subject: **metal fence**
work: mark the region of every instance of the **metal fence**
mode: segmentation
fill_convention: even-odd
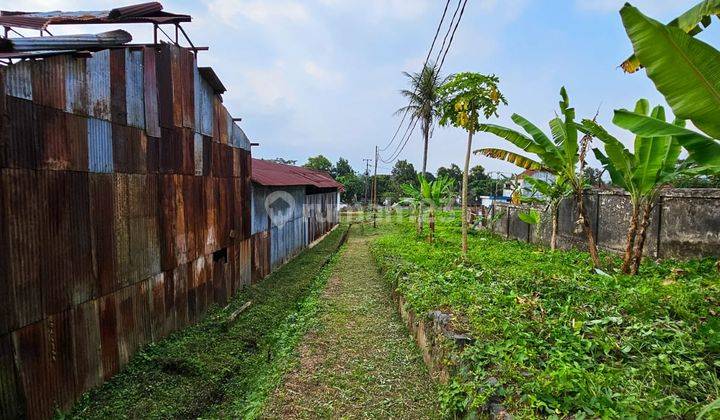
[[[250,150],[248,139],[228,114],[219,96],[199,74],[192,51],[164,43],[160,48],[138,47],[99,51],[86,60],[67,55],[13,64],[0,70],[0,197],[0,410],[0,418],[48,418],[56,408],[67,409],[86,390],[103,382],[121,369],[137,349],[199,319],[212,303],[225,304],[231,295],[251,282],[253,253],[250,226]]]

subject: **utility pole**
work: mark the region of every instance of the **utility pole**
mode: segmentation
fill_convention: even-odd
[[[375,148],[375,162],[374,166],[373,189],[373,227],[376,228],[377,226],[376,222],[377,214],[377,176],[378,154],[378,145]]]
[[[366,158],[362,160],[366,163],[365,179],[365,183],[364,204],[366,208],[368,205],[368,201],[369,179],[369,166],[372,159],[368,159]]]

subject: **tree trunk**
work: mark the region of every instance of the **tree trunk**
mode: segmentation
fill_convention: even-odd
[[[427,161],[429,141],[429,124],[426,120],[423,124],[424,148],[422,168],[421,176],[425,177],[427,165]],[[422,234],[423,226],[423,204],[421,201],[419,208],[418,230],[418,234]]]
[[[468,222],[467,218],[468,198],[469,166],[472,146],[473,130],[469,130],[468,135],[467,148],[466,152],[463,176],[462,193],[462,253],[463,258],[467,258],[468,248]]]
[[[638,273],[640,264],[642,260],[644,245],[647,234],[647,228],[649,225],[650,218],[653,208],[653,203],[649,202],[644,206],[643,211],[642,221],[638,230],[635,242],[634,256],[631,273],[632,275],[636,275]]]
[[[430,233],[429,235],[429,239],[431,243],[434,242],[435,226],[435,214],[434,210],[431,209],[429,213],[428,224],[429,222],[429,229]]]
[[[584,194],[581,186],[580,189],[575,192],[578,207],[578,211],[581,219],[582,225],[587,237],[589,251],[594,268],[600,268],[600,261],[593,230],[589,222],[584,202]]]
[[[558,207],[554,205],[551,209],[552,213],[552,226],[550,246],[552,251],[555,251],[557,246],[558,219]]]
[[[633,261],[633,249],[635,245],[635,240],[638,229],[639,208],[639,204],[633,202],[633,205],[630,222],[626,237],[626,245],[623,257],[623,263],[620,271],[626,274],[630,274],[631,268]]]

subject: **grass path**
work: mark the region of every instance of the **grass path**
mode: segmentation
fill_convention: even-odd
[[[420,353],[411,340],[406,329],[398,315],[391,297],[391,289],[378,275],[368,247],[369,236],[363,235],[360,227],[353,227],[348,242],[335,265],[319,303],[319,320],[315,327],[307,334],[298,347],[299,360],[286,376],[284,382],[269,399],[264,415],[267,418],[401,418],[416,419],[437,417],[437,395],[434,383],[429,377]]]

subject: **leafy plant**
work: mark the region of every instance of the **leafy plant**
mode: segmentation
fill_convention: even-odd
[[[678,165],[681,148],[677,139],[671,136],[635,137],[634,153],[629,152],[622,143],[594,121],[584,120],[583,125],[588,132],[603,142],[606,154],[602,153],[599,149],[594,149],[595,155],[607,170],[611,177],[613,184],[627,191],[630,197],[632,209],[626,240],[626,244],[622,267],[622,272],[636,274],[639,268],[650,218],[661,189],[680,175],[683,169]],[[650,112],[648,100],[642,99],[637,102],[635,109],[635,115],[648,115],[660,121],[665,121],[665,109],[661,106],[657,106]],[[677,120],[675,124],[680,127],[684,124]]]
[[[467,146],[463,173],[462,194],[462,255],[466,257],[468,250],[467,240],[468,224],[468,175],[473,136],[480,126],[480,117],[487,119],[497,114],[498,108],[501,104],[508,104],[498,87],[499,79],[496,75],[487,76],[478,73],[464,72],[456,75],[438,89],[438,94],[442,99],[440,106],[440,125],[445,126],[450,125],[466,130],[468,134]]]
[[[428,222],[430,231],[429,236],[430,241],[434,241],[435,223],[435,216],[437,209],[449,205],[455,197],[455,182],[450,178],[442,176],[433,181],[428,181],[422,174],[418,174],[418,188],[411,184],[404,184],[400,187],[407,196],[400,201],[409,205],[415,210],[416,218],[423,204],[427,205],[429,209],[429,215]],[[420,229],[417,234],[421,234]]]
[[[586,186],[584,179],[584,158],[589,141],[586,137],[578,142],[578,127],[575,121],[575,109],[570,107],[568,96],[564,86],[560,92],[561,97],[560,108],[562,117],[556,117],[549,122],[552,135],[552,140],[536,126],[520,115],[514,114],[511,119],[526,131],[528,136],[512,129],[496,125],[484,124],[478,127],[478,131],[490,132],[508,141],[523,150],[537,156],[537,160],[505,150],[493,148],[478,149],[475,153],[506,160],[526,169],[541,169],[546,170],[554,174],[573,189],[577,204],[579,216],[579,222],[586,234],[590,255],[595,267],[599,267],[600,263],[594,235],[590,225],[584,201],[584,190]]]
[[[562,177],[557,177],[553,182],[547,182],[543,180],[531,177],[525,179],[533,188],[530,199],[534,202],[541,203],[546,205],[546,211],[549,210],[551,215],[551,237],[550,244],[551,250],[555,250],[557,246],[558,220],[558,212],[561,201],[572,194],[573,190],[569,183]]]
[[[540,214],[537,210],[531,209],[518,214],[519,219],[524,222],[530,225],[537,226],[540,222]]]

